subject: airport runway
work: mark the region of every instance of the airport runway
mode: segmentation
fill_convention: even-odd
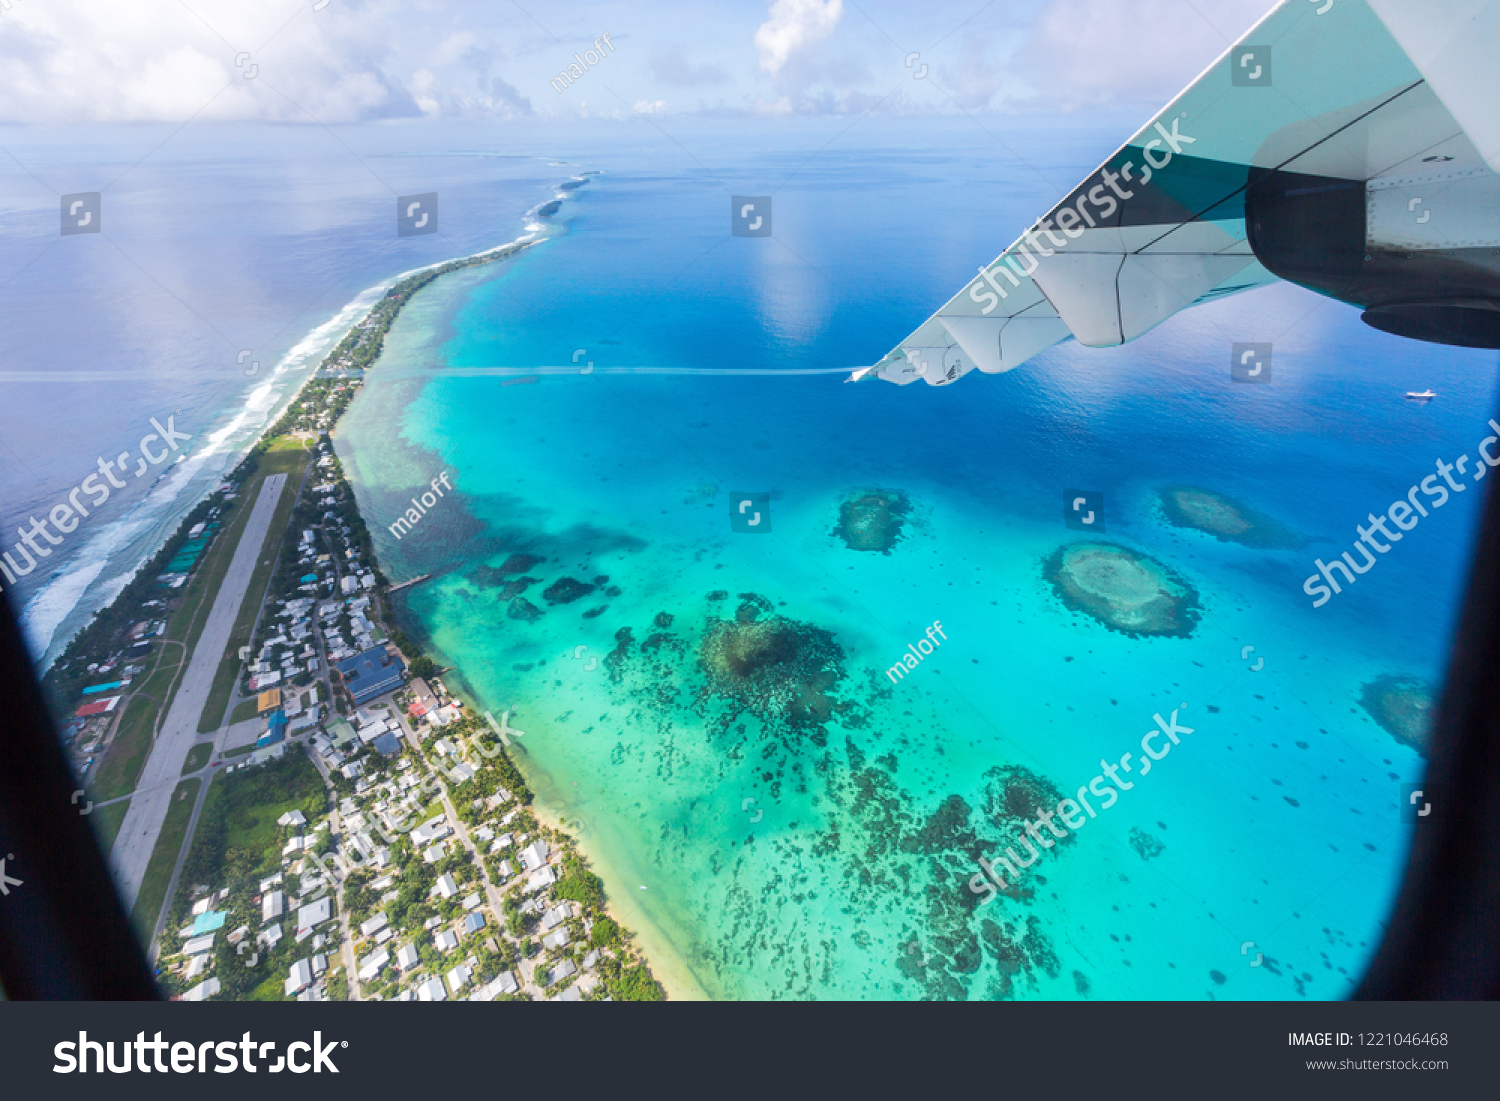
[[[265,479],[234,555],[164,723],[136,786],[136,792],[110,853],[115,879],[127,910],[132,908],[190,749],[198,739],[198,723],[254,571],[287,476],[279,474]]]

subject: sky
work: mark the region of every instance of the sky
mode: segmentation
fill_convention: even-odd
[[[580,3],[498,0],[5,0],[0,5],[0,125],[248,120],[316,124],[466,119],[570,120],[658,115],[721,117],[864,114],[874,108],[908,114],[1072,113],[1095,110],[1156,112],[1274,6],[1271,0],[830,0],[668,0]],[[590,67],[570,83],[556,79],[577,53]],[[587,63],[587,50],[603,50],[597,63]]]

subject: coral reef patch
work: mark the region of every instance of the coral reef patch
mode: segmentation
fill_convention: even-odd
[[[595,591],[595,586],[571,577],[562,577],[543,590],[543,596],[549,605],[564,604],[571,603]]]
[[[1427,683],[1413,677],[1383,676],[1362,686],[1360,702],[1376,723],[1398,742],[1410,748],[1425,759],[1428,755],[1435,700],[1433,690]]]
[[[1063,545],[1044,560],[1043,573],[1064,605],[1073,611],[1087,614],[1107,627],[1131,637],[1145,636],[1190,637],[1200,615],[1198,595],[1193,587],[1156,559],[1110,542],[1085,542]]]
[[[510,555],[499,568],[499,572],[502,576],[514,573],[525,573],[534,567],[544,562],[545,557],[522,553],[516,553]]]
[[[1161,854],[1165,848],[1164,842],[1137,826],[1130,829],[1129,834],[1129,846],[1145,861]]]
[[[508,617],[526,622],[533,622],[544,614],[543,610],[537,607],[523,597],[517,597],[509,603],[507,610]]]
[[[1263,549],[1300,549],[1308,541],[1297,533],[1233,498],[1199,486],[1175,485],[1162,488],[1159,492],[1159,500],[1166,519],[1175,526],[1199,531],[1214,536],[1220,540]]]
[[[896,491],[873,489],[857,492],[841,503],[839,521],[833,532],[852,550],[877,551],[888,554],[900,539],[911,507],[907,496]]]
[[[698,660],[710,694],[729,698],[762,717],[777,715],[821,721],[830,715],[833,704],[827,693],[842,675],[843,652],[831,632],[775,615],[764,615],[757,603],[745,602],[732,622],[710,616],[698,648]]]

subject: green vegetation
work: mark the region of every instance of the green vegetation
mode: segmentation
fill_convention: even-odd
[[[245,516],[251,512],[265,478],[279,474],[287,476],[259,557],[241,604],[224,653],[221,657],[210,693],[198,723],[198,733],[217,731],[224,717],[240,670],[239,650],[250,643],[252,631],[265,594],[273,563],[277,559],[282,535],[287,531],[288,521],[298,494],[309,456],[305,450],[274,450],[274,445],[257,457],[253,475],[244,484]]]
[[[111,800],[132,792],[154,742],[154,729],[158,712],[156,702],[148,696],[137,694],[128,702],[115,735],[93,776],[90,785],[91,796],[98,802]]]
[[[83,687],[97,678],[86,670],[86,665],[112,650],[132,623],[142,618],[142,608],[148,601],[164,595],[156,580],[188,540],[187,532],[198,523],[207,521],[217,499],[215,494],[204,500],[187,516],[154,556],[142,566],[109,607],[99,611],[77,634],[42,680],[57,714],[70,714]],[[202,574],[201,560],[195,574]],[[172,631],[169,637],[179,637]]]
[[[233,710],[228,721],[231,725],[258,717],[258,707],[258,701],[254,698],[241,701]]]
[[[422,652],[421,646],[399,627],[392,627],[389,631],[388,637],[401,653],[406,662],[408,674],[412,677],[427,678],[437,675],[439,667],[433,660]]]
[[[95,808],[90,814],[90,821],[101,849],[107,855],[111,849],[130,804],[131,800],[127,798],[107,806]]]
[[[154,934],[166,892],[176,865],[201,784],[196,778],[179,782],[174,792],[162,829],[143,877],[132,914],[132,922],[142,943],[148,943]]]
[[[212,743],[198,743],[191,748],[184,764],[181,775],[186,776],[196,772],[203,768],[208,762],[212,753],[213,747]]]
[[[222,883],[226,861],[232,865],[234,849],[242,851],[253,875],[266,875],[279,868],[280,834],[276,819],[290,810],[300,809],[311,823],[328,813],[328,796],[316,768],[301,749],[290,749],[282,760],[219,777],[210,790],[197,831],[183,869],[183,885]]]
[[[665,1001],[665,992],[643,964],[624,966],[616,959],[601,960],[600,971],[610,996],[617,1001]]]
[[[253,744],[230,749],[225,751],[222,756],[227,759],[227,758],[243,756],[253,752],[257,747]]]
[[[585,866],[581,858],[571,852],[565,852],[562,859],[563,875],[553,889],[556,897],[575,901],[587,906],[600,907],[604,901],[603,881]]]
[[[614,944],[618,939],[619,932],[618,925],[611,919],[606,917],[596,920],[590,935],[591,944],[595,947],[604,947]]]
[[[292,747],[282,760],[232,774],[220,774],[210,788],[196,833],[184,862],[178,890],[172,903],[168,925],[173,929],[186,922],[197,889],[225,888],[229,895],[218,907],[229,912],[227,929],[243,924],[259,927],[259,883],[264,876],[280,870],[281,847],[293,830],[277,825],[277,819],[288,810],[300,809],[311,823],[325,816],[328,799],[316,769],[301,748]],[[252,945],[249,953],[241,954],[225,938],[216,942],[215,974],[222,986],[221,998],[228,1000],[283,1000],[287,966],[307,953],[288,936],[271,951]],[[284,889],[295,898],[298,880],[288,874]]]

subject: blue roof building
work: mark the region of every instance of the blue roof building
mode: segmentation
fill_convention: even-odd
[[[283,710],[277,709],[268,716],[268,731],[258,739],[257,746],[262,748],[275,744],[285,739],[288,722]]]
[[[401,658],[392,655],[382,646],[378,646],[338,663],[337,667],[345,685],[351,694],[356,706],[362,705],[369,700],[400,687],[404,682],[405,668]]]

